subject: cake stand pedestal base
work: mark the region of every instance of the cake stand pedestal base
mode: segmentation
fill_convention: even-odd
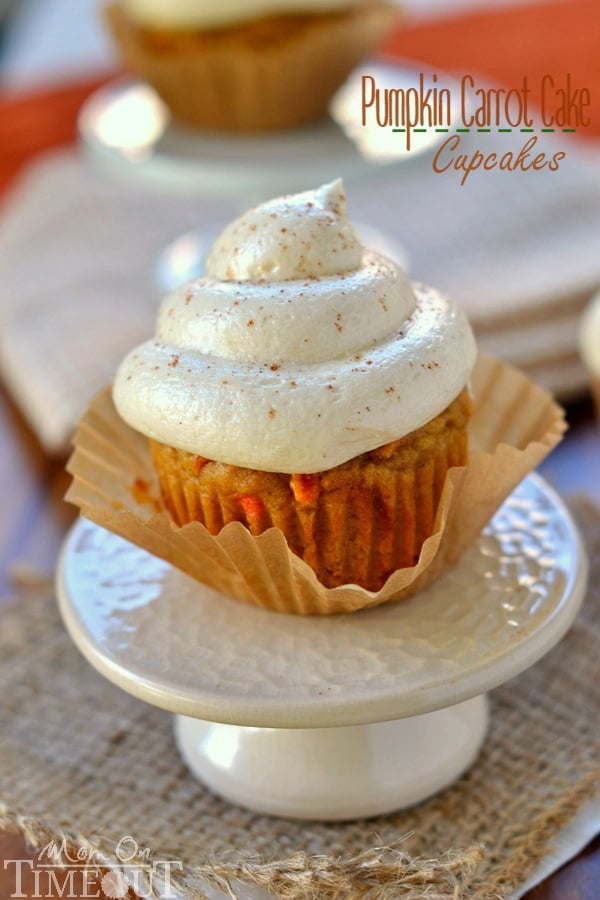
[[[444,709],[408,718],[373,724],[324,728],[275,729],[218,724],[180,715],[175,717],[175,734],[178,747],[189,769],[214,791],[228,800],[260,812],[299,819],[339,820],[379,815],[414,805],[452,783],[470,767],[480,749],[488,727],[488,702],[485,694]]]

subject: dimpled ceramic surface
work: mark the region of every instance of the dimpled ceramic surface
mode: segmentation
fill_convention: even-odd
[[[455,567],[416,597],[355,614],[302,618],[260,610],[214,592],[142,550],[87,521],[77,523],[66,542],[59,566],[58,589],[63,616],[74,641],[92,664],[117,685],[151,704],[188,716],[233,724],[287,728],[361,724],[422,714],[473,697],[505,681],[536,661],[559,640],[571,623],[582,598],[586,579],[586,562],[575,527],[561,501],[539,476],[529,476],[504,504],[480,538]]]

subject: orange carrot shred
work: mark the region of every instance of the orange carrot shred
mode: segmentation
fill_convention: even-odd
[[[293,474],[290,480],[290,484],[296,501],[301,504],[306,505],[314,503],[318,497],[319,491],[319,484],[317,479],[314,475],[306,474]]]

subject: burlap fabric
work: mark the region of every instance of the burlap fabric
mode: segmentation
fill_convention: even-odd
[[[600,513],[580,502],[576,510],[592,563],[589,594],[577,622],[559,646],[530,670],[492,693],[492,729],[476,764],[458,783],[427,802],[399,814],[342,824],[300,823],[257,815],[222,801],[193,779],[184,768],[173,743],[171,716],[129,697],[97,675],[75,650],[60,623],[53,598],[47,590],[21,591],[18,601],[0,608],[0,825],[21,830],[37,847],[63,835],[111,856],[119,839],[128,834],[157,858],[180,860],[185,868],[174,877],[184,897],[203,897],[207,883],[245,899],[252,885],[267,887],[275,898],[299,898],[398,898],[448,900],[503,898],[532,872],[553,837],[600,785],[600,688],[597,671],[600,630]]]

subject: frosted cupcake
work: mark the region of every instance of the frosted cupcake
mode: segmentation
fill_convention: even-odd
[[[317,119],[325,113],[330,97],[355,66],[380,41],[398,13],[394,6],[380,0],[242,0],[119,0],[106,7],[106,17],[113,36],[131,70],[154,87],[178,120],[196,127],[229,131],[247,131],[285,128]]]
[[[472,333],[462,312],[436,291],[412,283],[393,262],[363,247],[347,216],[342,183],[336,182],[311,192],[276,199],[245,214],[222,232],[208,257],[207,276],[183,286],[165,299],[158,314],[156,338],[133,350],[119,367],[112,392],[119,416],[149,439],[164,503],[178,527],[195,520],[217,535],[228,522],[239,521],[255,536],[274,526],[283,533],[292,552],[307,562],[325,587],[353,583],[376,592],[396,569],[413,566],[432,530],[448,469],[467,462],[467,427],[472,405],[467,386],[477,354]]]

